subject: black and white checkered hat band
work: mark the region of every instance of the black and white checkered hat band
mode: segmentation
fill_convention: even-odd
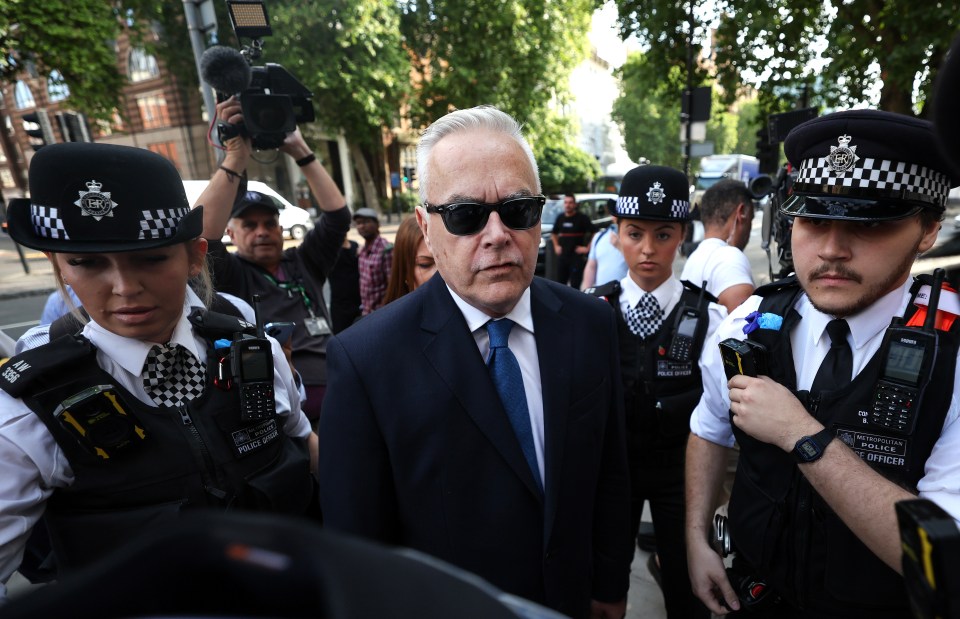
[[[826,158],[808,158],[802,162],[794,187],[795,191],[805,192],[816,191],[845,194],[852,198],[875,199],[909,199],[944,206],[946,202],[950,187],[949,178],[944,174],[917,164],[869,158],[860,159],[855,167],[841,173],[834,172]]]
[[[669,206],[669,214],[665,213],[666,205],[661,205],[651,206],[645,202],[641,206],[639,197],[635,196],[619,196],[617,202],[617,212],[619,216],[634,217],[641,217],[645,215],[662,217],[667,216],[678,219],[686,219],[689,212],[689,201],[672,200]]]
[[[33,204],[31,204],[31,218],[36,234],[41,237],[55,239],[70,240],[61,218],[57,207],[49,207]]]
[[[155,211],[142,211],[140,239],[160,239],[172,237],[176,235],[179,221],[189,213],[188,207],[183,209],[163,209]]]

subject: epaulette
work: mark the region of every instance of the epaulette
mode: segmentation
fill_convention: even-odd
[[[63,335],[48,344],[31,349],[10,358],[0,371],[0,387],[14,398],[19,398],[33,382],[40,378],[50,377],[53,371],[62,366],[69,365],[93,354],[95,350],[92,344],[85,338],[72,335]]]
[[[607,298],[614,295],[618,295],[621,290],[620,282],[618,280],[614,280],[600,286],[588,288],[584,290],[584,293],[603,298]]]
[[[795,287],[799,287],[799,283],[795,275],[789,276],[761,286],[754,291],[754,294],[759,296],[764,297],[788,288]]]
[[[682,285],[686,290],[699,295],[703,291],[703,297],[706,301],[714,303],[719,303],[718,299],[704,288],[686,280],[681,280]]]

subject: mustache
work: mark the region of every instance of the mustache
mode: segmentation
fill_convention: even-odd
[[[852,270],[841,264],[833,265],[826,263],[813,270],[810,275],[810,279],[813,280],[827,275],[836,276],[852,280],[858,283],[862,283],[862,276]]]

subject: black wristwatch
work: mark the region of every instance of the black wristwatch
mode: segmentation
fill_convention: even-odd
[[[798,463],[808,463],[813,462],[821,458],[827,445],[835,438],[834,434],[829,428],[825,428],[812,436],[805,436],[797,441],[793,449],[792,454]]]

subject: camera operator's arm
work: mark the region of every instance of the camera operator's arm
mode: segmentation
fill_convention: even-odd
[[[206,188],[197,200],[197,204],[203,205],[203,237],[209,240],[220,240],[227,226],[241,178],[246,169],[251,153],[251,147],[248,137],[236,137],[225,141],[226,155],[221,165],[215,172]],[[242,113],[240,103],[235,96],[217,104],[217,116],[220,121],[236,125],[242,123]]]
[[[878,557],[898,573],[902,573],[902,549],[894,504],[900,500],[915,499],[914,495],[875,472],[841,441],[833,439],[825,449],[821,458],[813,462],[797,465],[813,487],[857,537]],[[824,428],[786,388],[767,377],[756,378],[737,376],[729,381],[733,422],[742,430],[756,439],[779,447],[789,453],[801,437],[814,435]]]
[[[345,198],[318,158],[312,157],[313,153],[305,142],[298,127],[293,133],[287,135],[280,150],[293,158],[298,163],[307,160],[300,168],[313,194],[323,211],[334,211],[344,207],[346,203]]]

